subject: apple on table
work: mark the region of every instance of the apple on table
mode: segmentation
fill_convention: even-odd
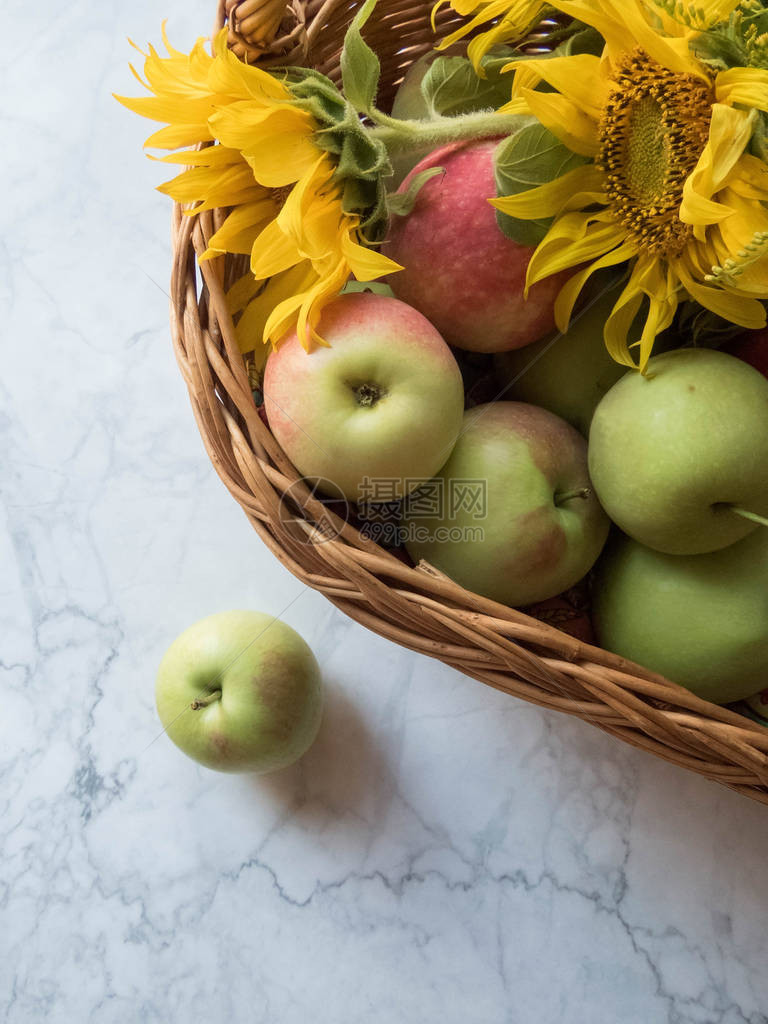
[[[315,739],[320,724],[322,709],[322,689],[320,668],[309,646],[291,627],[269,615],[253,611],[230,611],[211,615],[188,628],[171,644],[160,664],[156,681],[156,701],[159,717],[170,739],[188,756],[211,769],[227,772],[249,771],[263,773],[286,767],[303,755]]]

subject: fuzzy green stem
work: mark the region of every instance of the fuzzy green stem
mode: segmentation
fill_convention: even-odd
[[[383,142],[389,152],[402,152],[412,149],[433,148],[465,140],[507,136],[520,127],[520,116],[515,114],[504,114],[488,111],[453,117],[438,117],[426,120],[405,121],[396,119],[375,110],[370,117],[377,123],[369,130],[373,136]]]
[[[222,694],[222,690],[216,690],[205,697],[201,698],[197,698],[193,701],[192,701],[190,706],[192,710],[198,710],[208,706],[221,698]]]
[[[767,518],[736,505],[730,505],[729,510],[745,519],[762,526],[768,527],[768,518]]]
[[[590,488],[583,487],[574,489],[568,491],[555,493],[554,502],[558,507],[569,501],[577,498],[582,499],[587,499],[592,493]]]

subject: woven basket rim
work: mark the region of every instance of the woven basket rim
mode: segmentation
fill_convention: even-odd
[[[226,213],[214,209],[190,219],[178,204],[173,209],[170,319],[174,348],[204,445],[218,474],[269,549],[299,580],[318,590],[352,619],[401,645],[436,658],[493,687],[533,703],[579,717],[630,744],[707,777],[762,803],[768,803],[768,730],[752,720],[697,697],[688,690],[618,656],[581,641],[529,615],[468,592],[428,566],[411,567],[335,517],[338,536],[328,539],[308,524],[283,523],[276,511],[288,487],[301,487],[300,477],[259,416],[225,299],[225,290],[243,270],[234,257],[199,260]],[[313,66],[337,76],[341,37],[357,4],[352,0],[292,0],[302,4],[307,37],[301,41]],[[375,49],[377,32],[391,46],[393,9],[409,20],[409,60],[430,48],[434,38],[428,24],[432,4],[397,1],[387,5],[388,23],[380,31],[374,17],[365,32]],[[228,0],[218,0],[214,32],[226,24]],[[455,14],[438,22],[438,33],[444,34],[457,24]],[[328,518],[328,508],[307,502],[306,511]],[[400,53],[390,59],[391,77],[402,72]]]

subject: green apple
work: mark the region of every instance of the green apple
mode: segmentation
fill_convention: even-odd
[[[632,371],[615,384],[596,409],[589,434],[589,471],[598,496],[609,517],[627,534],[647,546],[672,554],[697,554],[713,551],[736,542],[757,528],[743,513],[768,516],[768,381],[756,369],[725,353],[704,349],[680,349],[650,359],[646,377]]]
[[[407,551],[416,562],[422,558],[469,590],[508,605],[517,606],[544,601],[568,589],[588,573],[605,543],[610,525],[591,490],[588,476],[586,442],[574,428],[549,412],[524,403],[500,402],[475,407],[466,414],[462,433],[447,463],[433,482],[406,504],[403,526]],[[437,508],[425,508],[425,501],[434,504],[434,495],[442,495]]]
[[[432,50],[424,54],[411,64],[405,73],[402,81],[398,87],[393,101],[391,113],[394,118],[402,120],[419,120],[428,118],[430,114],[429,106],[421,88],[422,82],[432,64],[441,55],[436,51]]]
[[[615,362],[608,353],[603,337],[604,325],[618,294],[613,290],[576,317],[567,332],[547,337],[524,348],[495,354],[494,360],[497,377],[504,390],[504,398],[538,405],[558,415],[586,436],[596,407],[607,392],[626,372],[626,367]]]
[[[307,644],[292,628],[274,617],[254,611],[229,611],[209,616],[190,627],[174,641],[161,661],[156,682],[156,700],[159,717],[170,739],[185,753],[208,768],[228,772],[248,771],[264,773],[288,766],[304,754],[314,740],[320,724],[322,702],[321,675],[316,659]]]
[[[462,377],[452,352],[425,316],[397,299],[368,292],[342,295],[325,307],[317,330],[328,344],[308,354],[302,347],[295,332],[286,337],[266,361],[264,393],[269,424],[278,442],[303,476],[332,482],[351,501],[375,500],[375,481],[386,481],[386,500],[394,500],[434,475],[448,457],[461,427],[464,404]]]
[[[734,545],[704,555],[678,556],[658,552],[622,536],[610,545],[600,560],[594,578],[593,617],[600,646],[648,668],[716,703],[728,703],[754,694],[768,679],[768,530],[757,530]]]

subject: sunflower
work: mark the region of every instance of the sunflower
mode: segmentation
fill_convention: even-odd
[[[520,40],[538,20],[545,5],[545,0],[440,0],[433,9],[433,22],[438,10],[448,2],[453,10],[460,15],[471,19],[443,39],[435,48],[441,50],[447,48],[483,25],[490,24],[488,29],[472,38],[466,50],[475,67],[480,67],[481,58],[494,46]]]
[[[629,279],[606,324],[605,341],[613,358],[644,371],[656,336],[671,324],[680,301],[689,298],[728,321],[746,328],[759,328],[767,322],[763,300],[768,299],[768,166],[748,149],[763,111],[768,111],[768,69],[736,66],[722,71],[695,56],[696,33],[683,23],[662,22],[642,0],[560,0],[558,8],[598,30],[606,43],[602,57],[585,54],[511,63],[517,69],[510,109],[531,114],[585,162],[550,183],[491,201],[502,212],[520,220],[553,218],[552,225],[534,252],[528,270],[528,286],[565,268],[578,268],[560,292],[555,309],[559,330],[566,330],[575,303],[588,278],[599,269],[629,264]],[[628,342],[634,320],[642,310],[646,318],[639,341]],[[713,21],[734,4],[711,1],[706,12]],[[543,81],[551,91],[536,91]],[[637,361],[629,350],[639,347]]]
[[[153,48],[145,55],[144,78],[133,72],[153,96],[138,98],[116,97],[130,110],[167,125],[148,138],[146,146],[170,150],[185,148],[160,159],[164,162],[183,165],[185,170],[159,189],[186,206],[190,217],[209,209],[231,209],[201,259],[209,259],[225,253],[249,255],[251,273],[238,282],[228,295],[233,315],[238,315],[237,332],[241,350],[250,351],[262,340],[275,345],[294,326],[307,350],[312,342],[324,344],[316,329],[322,306],[337,295],[351,275],[365,282],[399,269],[399,265],[363,244],[362,225],[365,210],[350,211],[345,205],[345,184],[333,155],[318,143],[323,127],[297,99],[283,80],[242,62],[226,47],[226,29],[216,36],[211,56],[200,38],[188,55],[172,48],[162,30],[168,57],[161,57]]]

